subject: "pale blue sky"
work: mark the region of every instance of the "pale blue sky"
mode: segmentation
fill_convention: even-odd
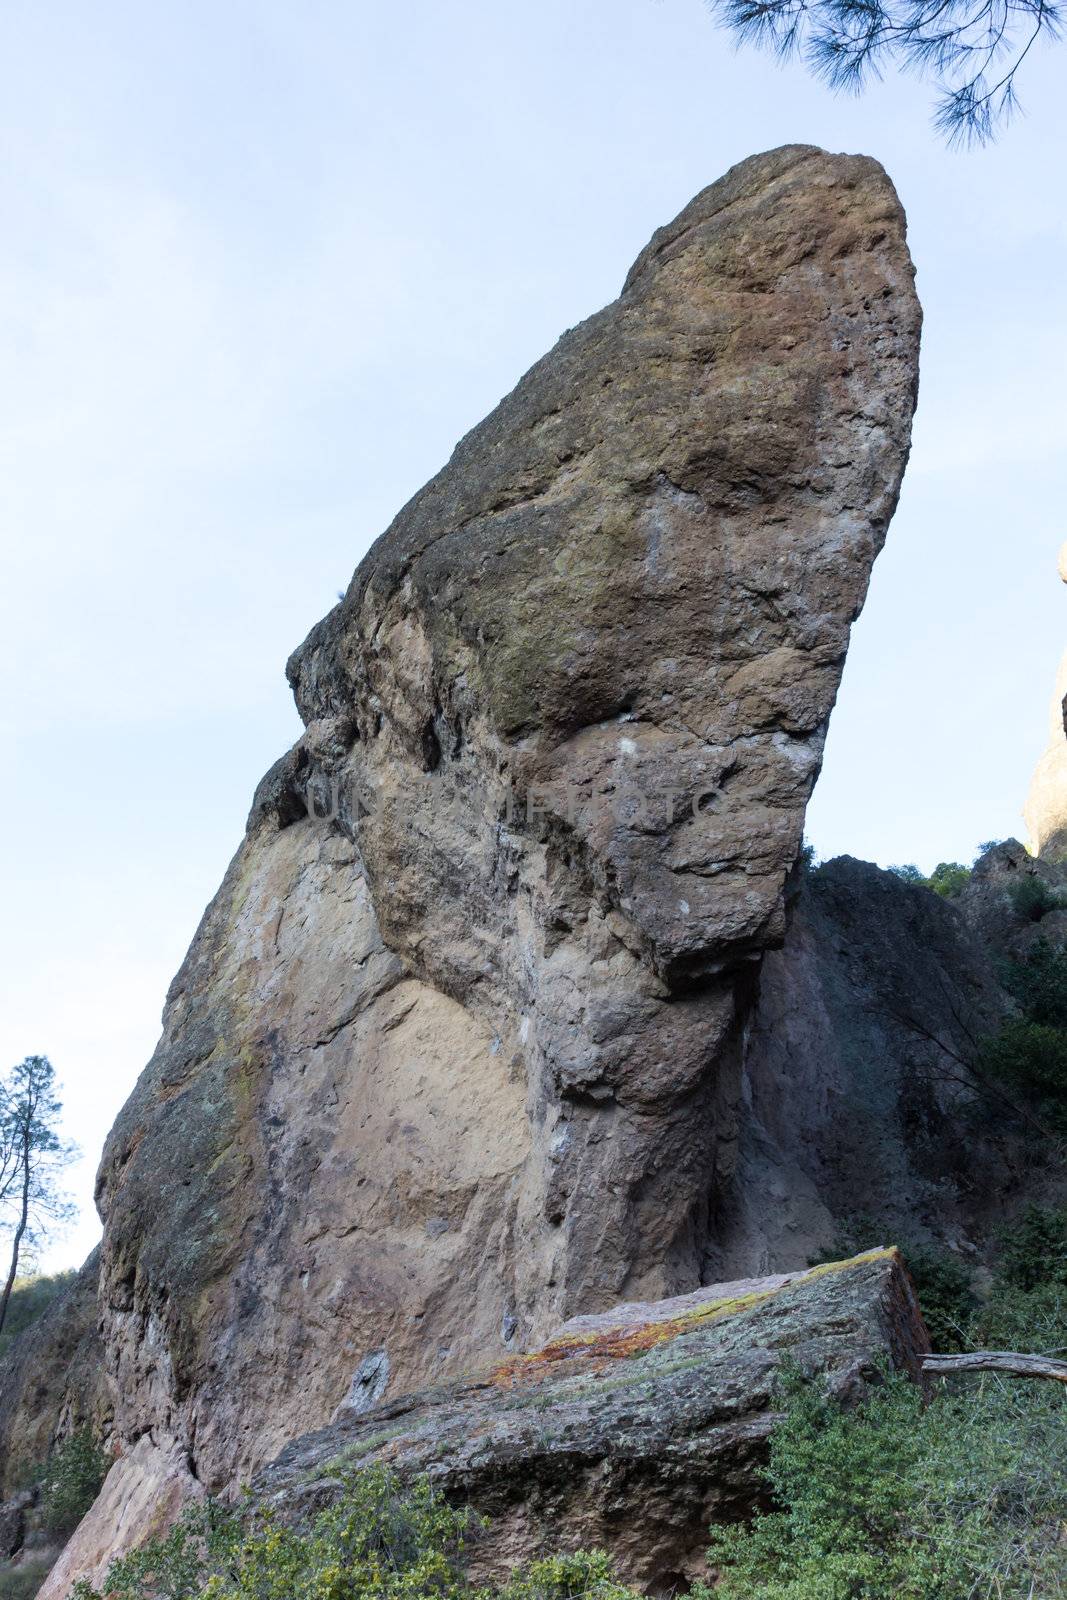
[[[2,449],[5,913],[0,931],[0,1055],[6,1064],[33,1050],[50,1054],[63,1079],[71,1132],[87,1152],[75,1178],[84,1205],[105,1131],[154,1045],[164,992],[239,836],[255,781],[299,729],[282,671],[287,653],[326,609],[389,517],[561,331],[612,298],[648,234],[738,158],[787,141],[873,153],[889,168],[907,207],[927,322],[913,465],[850,657],[808,830],[821,854],[847,851],[882,862],[969,857],[977,840],[1016,832],[1029,769],[1040,750],[1056,658],[1067,639],[1067,596],[1054,577],[1064,521],[1066,51],[1039,51],[1020,83],[1028,113],[990,151],[948,152],[928,129],[929,91],[896,78],[856,101],[833,97],[800,69],[732,48],[697,0],[503,0],[178,4],[8,3],[0,22]],[[90,1210],[49,1264],[81,1258],[96,1233]]]

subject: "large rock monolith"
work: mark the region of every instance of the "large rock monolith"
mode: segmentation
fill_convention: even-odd
[[[227,1485],[330,1416],[535,1346],[565,1318],[691,1291],[710,1279],[720,1197],[737,1164],[740,1035],[761,954],[783,938],[785,898],[849,638],[901,487],[916,393],[920,319],[900,202],[877,162],[794,145],[740,163],[651,238],[615,302],[563,336],[403,510],[360,565],[344,598],[293,655],[288,669],[306,732],[259,786],[243,842],[169,992],[161,1042],[109,1139],[101,1169],[101,1309],[120,1447],[149,1437],[165,1493],[179,1467],[209,1490]],[[143,1446],[136,1465],[140,1495],[151,1467]]]

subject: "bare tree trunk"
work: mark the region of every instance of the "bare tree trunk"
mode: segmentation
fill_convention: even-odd
[[[1013,1376],[1050,1379],[1067,1384],[1067,1363],[1031,1354],[995,1351],[979,1351],[956,1355],[933,1354],[923,1358],[922,1367],[924,1372],[936,1375],[976,1371],[992,1371],[1003,1372]]]
[[[21,1245],[28,1221],[31,1174],[30,1129],[27,1122],[21,1154],[22,1170],[22,1189],[20,1215],[18,1224],[13,1237],[11,1260],[7,1278],[0,1301],[0,1332],[2,1332],[17,1271]]]

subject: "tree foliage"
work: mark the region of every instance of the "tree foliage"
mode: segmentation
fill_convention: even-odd
[[[940,862],[927,877],[914,864],[892,865],[887,869],[905,882],[930,889],[943,898],[954,898],[970,881],[972,869],[958,862]]]
[[[1043,938],[1036,941],[1024,959],[1007,962],[1001,978],[1019,1010],[995,1033],[982,1040],[977,1053],[977,1070],[987,1082],[1006,1086],[1012,1093],[1023,1095],[1035,1107],[1045,1127],[1059,1134],[1067,1132],[1067,954]]]
[[[42,1473],[43,1524],[52,1532],[65,1537],[75,1528],[94,1502],[112,1461],[111,1455],[96,1441],[91,1429],[85,1427],[74,1432],[53,1452]]]
[[[952,142],[986,142],[1017,108],[1016,79],[1024,60],[1040,36],[1056,40],[1061,33],[1062,7],[1056,0],[708,0],[713,14],[742,42],[768,47],[781,57],[799,56],[831,88],[858,92],[895,64],[933,81],[936,87],[934,126]]]
[[[0,1226],[10,1237],[10,1264],[0,1299],[0,1330],[2,1334],[20,1261],[32,1260],[51,1229],[69,1218],[73,1209],[58,1185],[59,1170],[72,1157],[74,1148],[60,1138],[57,1129],[62,1108],[56,1092],[54,1068],[45,1056],[28,1056],[0,1080]]]

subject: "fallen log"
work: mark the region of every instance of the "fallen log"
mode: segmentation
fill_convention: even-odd
[[[979,1351],[961,1354],[931,1354],[922,1358],[923,1373],[938,1375],[977,1371],[997,1371],[1020,1377],[1036,1377],[1067,1383],[1067,1363],[1036,1355],[1001,1351]]]

